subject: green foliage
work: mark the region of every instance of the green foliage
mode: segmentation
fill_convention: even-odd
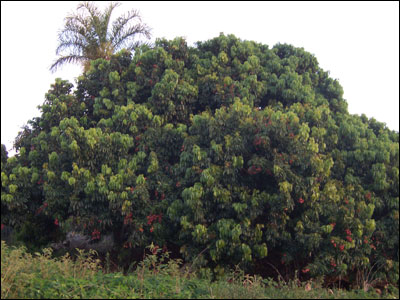
[[[21,229],[29,216],[34,228],[36,216],[44,216],[49,224],[41,231],[44,237],[53,232],[59,240],[69,231],[79,231],[91,237],[94,244],[105,234],[114,233],[117,251],[123,251],[123,247],[144,247],[152,242],[179,248],[186,261],[193,261],[201,272],[213,271],[216,276],[222,276],[226,267],[238,264],[249,270],[273,257],[292,277],[297,270],[306,276],[348,277],[353,281],[369,267],[377,266],[376,278],[393,282],[399,279],[399,135],[375,120],[349,114],[341,86],[319,67],[316,58],[302,49],[280,44],[271,49],[267,46],[222,35],[189,48],[184,39],[158,40],[153,48],[142,46],[132,55],[124,50],[106,59],[93,60],[89,71],[78,78],[77,91],[71,92],[71,83],[58,79],[46,95],[41,116],[30,121],[14,142],[19,154],[11,158],[2,155],[2,223]]]
[[[2,299],[28,298],[32,299],[41,298],[64,298],[68,299],[83,298],[87,299],[98,298],[108,299],[113,298],[125,299],[138,298],[197,299],[201,298],[220,299],[304,299],[311,298],[330,299],[344,298],[342,299],[398,298],[398,289],[392,287],[384,291],[381,296],[373,289],[366,291],[360,290],[348,291],[337,289],[323,289],[318,282],[310,282],[300,283],[299,281],[277,282],[257,276],[246,275],[239,269],[232,271],[220,280],[211,282],[208,278],[202,278],[181,267],[181,261],[169,259],[169,253],[165,252],[153,245],[147,248],[150,252],[132,273],[125,275],[120,272],[106,273],[100,270],[99,263],[93,251],[89,252],[79,251],[77,257],[73,260],[68,254],[57,259],[51,259],[52,249],[44,249],[42,253],[29,254],[24,247],[16,248],[7,246],[2,240],[1,250],[1,295]]]

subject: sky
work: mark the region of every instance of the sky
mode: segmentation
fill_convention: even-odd
[[[320,66],[342,85],[350,114],[365,114],[387,124],[390,129],[399,131],[399,1],[360,2],[356,1],[330,2],[267,2],[253,1],[240,2],[216,1],[210,2],[154,1],[122,1],[120,6],[114,9],[111,20],[132,9],[139,10],[143,22],[152,28],[152,43],[157,38],[166,38],[185,37],[189,45],[193,46],[195,42],[208,40],[218,36],[222,32],[227,35],[232,34],[243,40],[251,40],[267,45],[271,48],[278,43],[285,43],[300,47],[316,56]],[[12,148],[15,137],[28,120],[41,115],[37,107],[43,104],[45,94],[57,77],[68,80],[75,85],[75,80],[82,72],[82,67],[72,64],[63,66],[54,73],[49,72],[49,67],[57,58],[56,53],[58,33],[64,26],[64,17],[75,11],[79,1],[1,1],[1,143],[5,144],[10,156],[16,153]],[[102,11],[110,2],[94,1]]]

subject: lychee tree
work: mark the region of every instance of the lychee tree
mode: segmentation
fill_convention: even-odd
[[[399,134],[373,119],[349,114],[341,85],[319,67],[316,58],[303,49],[280,43],[269,50],[268,46],[222,34],[216,38],[189,47],[183,38],[158,40],[153,48],[142,46],[133,54],[124,50],[110,58],[92,61],[90,69],[78,78],[75,92],[70,83],[59,79],[53,84],[40,108],[42,115],[30,121],[14,142],[19,154],[9,159],[2,149],[2,223],[17,228],[39,228],[48,241],[59,238],[69,231],[79,231],[92,237],[93,244],[111,232],[116,242],[116,250],[144,247],[152,242],[158,245],[175,246],[188,261],[195,261],[198,266],[220,272],[226,267],[241,262],[245,268],[268,263],[292,275],[297,269],[303,277],[323,275],[359,278],[366,270],[379,269],[381,278],[398,281],[399,201]]]

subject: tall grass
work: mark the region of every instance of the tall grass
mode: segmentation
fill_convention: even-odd
[[[92,299],[109,298],[133,299],[138,298],[171,298],[190,299],[197,298],[220,299],[257,299],[261,298],[292,299],[347,299],[384,298],[395,299],[399,297],[398,289],[393,287],[380,295],[372,288],[368,293],[362,290],[350,291],[331,289],[323,289],[319,283],[311,281],[301,283],[301,281],[279,282],[245,274],[240,269],[230,272],[219,280],[213,282],[209,279],[199,277],[188,268],[183,268],[181,260],[169,259],[169,252],[163,252],[152,245],[147,248],[151,252],[125,276],[122,271],[111,273],[106,272],[107,267],[102,269],[94,251],[88,252],[78,251],[77,257],[73,259],[67,254],[61,258],[53,259],[51,249],[46,249],[41,253],[29,254],[24,247],[10,247],[2,240],[1,245],[1,298],[88,298]]]
[[[5,242],[1,240],[1,298],[10,298],[41,297],[39,296],[49,297],[54,296],[47,291],[58,290],[62,290],[62,283],[66,277],[78,283],[79,279],[92,279],[100,269],[100,260],[94,258],[94,253],[80,251],[75,262],[72,261],[68,254],[56,260],[51,258],[52,254],[51,248],[43,250],[43,253],[36,253],[33,255],[27,252],[25,247],[8,247]],[[76,289],[72,286],[73,290]]]

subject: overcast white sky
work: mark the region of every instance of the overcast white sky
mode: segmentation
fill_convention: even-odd
[[[321,67],[330,72],[330,76],[339,80],[344,89],[344,98],[348,101],[350,114],[365,114],[387,124],[390,129],[399,131],[399,1],[359,2],[193,2],[170,2],[130,1],[124,3],[113,11],[114,18],[133,8],[138,9],[142,17],[142,21],[152,28],[152,41],[160,37],[172,39],[178,36],[186,37],[189,45],[216,37],[221,32],[234,35],[243,40],[252,40],[268,45],[271,49],[277,42],[290,44],[303,48],[316,56]],[[15,152],[10,150],[20,128],[30,119],[40,115],[37,106],[43,103],[45,94],[56,77],[67,79],[75,85],[75,78],[81,74],[81,67],[74,65],[65,65],[53,75],[48,69],[56,58],[57,36],[58,30],[63,29],[65,15],[75,10],[79,2],[73,1],[31,1],[27,2],[1,1],[1,143],[5,144],[10,155]],[[102,9],[110,2],[96,2],[97,6]]]

